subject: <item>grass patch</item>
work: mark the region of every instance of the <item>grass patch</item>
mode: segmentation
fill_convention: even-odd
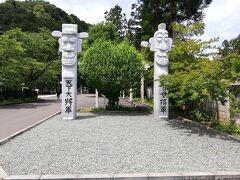
[[[144,102],[144,104],[152,108],[153,108],[154,104],[153,103],[153,99],[145,99]]]
[[[154,104],[153,103],[153,99],[144,99],[144,105],[149,106],[147,107],[153,108]],[[134,97],[133,102],[142,103],[141,99],[139,98],[135,98]]]
[[[89,107],[85,108],[80,108],[76,111],[81,112],[103,112],[107,111],[103,108],[96,108]]]

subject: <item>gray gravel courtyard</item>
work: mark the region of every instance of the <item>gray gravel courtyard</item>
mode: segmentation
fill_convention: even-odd
[[[0,164],[7,173],[11,175],[19,174],[82,174],[133,173],[166,172],[233,171],[239,171],[240,167],[240,143],[236,141],[222,137],[212,132],[192,124],[178,120],[159,120],[150,115],[126,113],[102,113],[98,114],[82,113],[77,120],[71,121],[61,120],[59,115],[26,132],[0,147]]]

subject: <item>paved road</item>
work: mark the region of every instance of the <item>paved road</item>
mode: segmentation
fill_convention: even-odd
[[[83,94],[78,96],[78,101],[77,99],[78,107],[80,108],[95,107],[95,94]],[[102,97],[99,97],[99,107],[100,107],[104,108],[107,103],[108,102],[106,98]],[[120,98],[119,103],[121,105],[127,106],[131,106],[131,103],[130,103],[126,100],[122,98]],[[136,105],[141,106],[143,105],[139,103]]]
[[[56,101],[56,97],[49,96],[51,97],[44,97],[45,101],[43,101],[35,103],[27,103],[23,104],[13,105],[4,106],[0,107],[0,140],[1,140],[35,123],[59,111],[60,109],[60,101]]]
[[[77,104],[78,108],[82,108],[95,107],[95,94],[81,94],[83,95],[78,95],[77,98]],[[99,107],[105,107],[105,104],[107,103],[107,99],[106,101],[103,97],[99,97]]]
[[[38,97],[45,100],[40,102],[34,103],[27,103],[23,104],[13,105],[4,106],[0,107],[0,141],[5,138],[31,125],[61,110],[61,100],[57,100],[57,99],[56,95],[48,95],[44,96],[40,96]],[[93,94],[84,94],[82,95],[78,95],[78,107],[81,108],[90,107],[94,107],[95,105],[95,95]],[[99,100],[99,107],[104,107],[107,101],[104,98],[100,97]],[[121,100],[120,103],[125,105],[129,105],[130,104],[123,100]]]

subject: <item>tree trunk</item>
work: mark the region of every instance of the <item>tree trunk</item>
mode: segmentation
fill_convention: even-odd
[[[108,101],[108,105],[110,109],[112,109],[116,107],[117,105],[118,107],[118,103],[119,99],[120,98],[114,99],[109,98]]]
[[[175,42],[176,38],[176,31],[174,30],[172,30],[172,36],[173,44]]]

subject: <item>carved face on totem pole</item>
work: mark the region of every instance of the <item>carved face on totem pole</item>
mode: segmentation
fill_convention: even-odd
[[[155,55],[155,60],[158,65],[163,66],[167,66],[169,62],[168,59],[167,52],[171,49],[172,43],[172,39],[168,37],[168,33],[166,30],[166,25],[164,24],[160,24],[159,27],[158,31],[156,31],[153,38],[150,38],[149,42],[150,44],[150,50],[156,52]]]
[[[72,29],[68,28],[64,29],[63,27],[62,38],[59,39],[59,43],[61,48],[62,54],[62,64],[66,66],[73,66],[76,64],[77,60],[77,54],[80,50],[79,49],[81,46],[82,42],[80,38],[78,36],[77,29]]]
[[[61,37],[62,49],[62,64],[66,66],[71,66],[75,65],[76,61],[77,49],[77,43],[78,37],[77,39],[77,34],[71,33],[69,32],[71,31],[66,31],[68,32],[63,32],[62,39]]]
[[[87,38],[84,36],[88,36],[85,34],[81,35],[82,33],[78,34],[77,31],[77,25],[67,24],[63,24],[62,28],[62,32],[56,31],[53,32],[52,35],[59,38],[58,43],[59,41],[59,51],[62,52],[62,64],[65,66],[74,66],[77,62],[77,53],[82,51],[81,50],[82,40],[80,39],[81,37],[82,36],[82,38]]]

